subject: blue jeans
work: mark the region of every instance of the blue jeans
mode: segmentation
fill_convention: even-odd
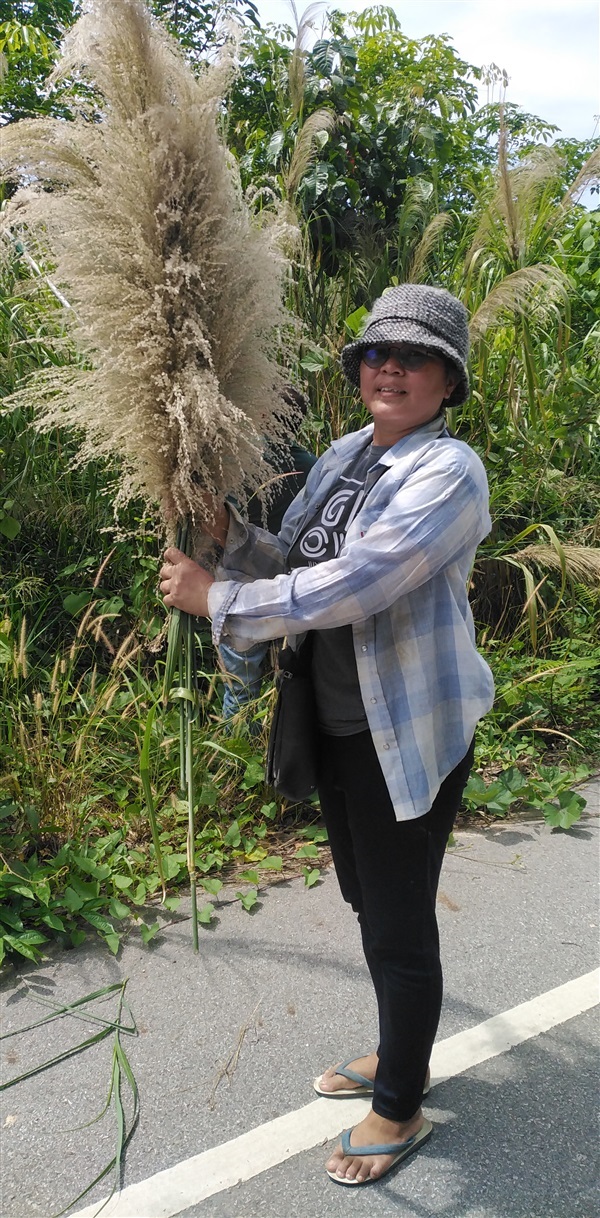
[[[219,646],[219,652],[225,675],[225,687],[222,711],[224,720],[230,719],[251,702],[259,697],[270,643],[266,642],[255,643],[247,652],[239,653],[222,641]]]

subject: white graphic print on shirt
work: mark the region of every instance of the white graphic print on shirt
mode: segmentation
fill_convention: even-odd
[[[308,566],[337,557],[342,547],[346,533],[363,503],[365,495],[365,479],[369,468],[377,459],[383,449],[373,454],[370,446],[355,465],[355,476],[341,475],[339,480],[341,484],[309,523],[306,529],[291,548],[288,558],[290,567]]]

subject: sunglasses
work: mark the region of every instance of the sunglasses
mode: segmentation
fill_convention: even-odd
[[[377,344],[366,348],[361,352],[361,359],[369,368],[376,369],[381,368],[387,361],[391,354],[406,371],[415,371],[420,369],[437,356],[434,353],[411,347],[403,347],[386,344]]]

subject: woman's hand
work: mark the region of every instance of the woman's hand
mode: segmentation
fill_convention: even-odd
[[[215,581],[209,573],[175,547],[170,547],[165,552],[165,561],[160,571],[160,589],[165,605],[170,608],[177,608],[195,616],[208,617],[208,591]]]

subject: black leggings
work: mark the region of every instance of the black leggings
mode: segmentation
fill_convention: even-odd
[[[379,1012],[379,1062],[375,1082],[373,1109],[378,1115],[396,1121],[407,1121],[419,1110],[427,1068],[439,1020],[442,998],[442,975],[435,908],[438,883],[445,850],[473,760],[473,743],[462,761],[444,781],[429,813],[413,820],[397,822],[369,731],[348,737],[321,737],[321,763],[318,790],[341,893],[358,915],[364,951],[376,993]]]

